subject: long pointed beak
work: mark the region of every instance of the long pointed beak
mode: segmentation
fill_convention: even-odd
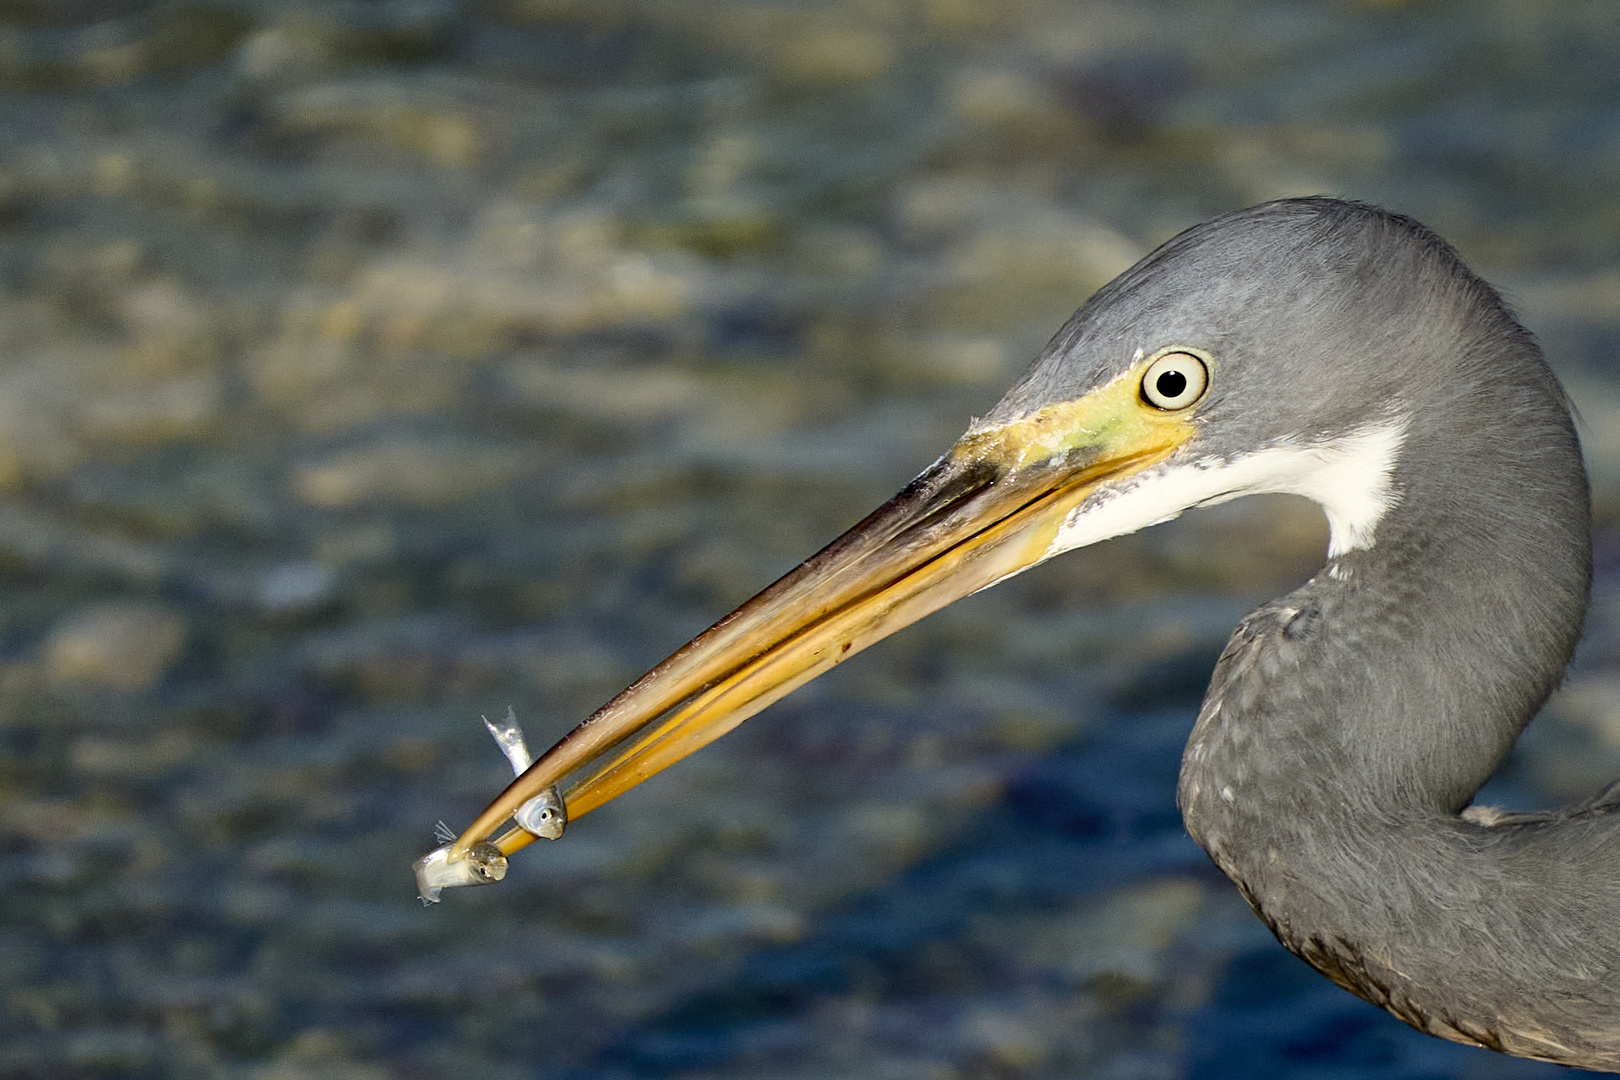
[[[755,713],[864,648],[941,607],[1035,564],[1056,551],[1063,524],[1099,489],[1164,460],[1196,432],[1190,419],[1152,409],[1136,393],[1140,372],[1135,368],[1078,401],[1052,406],[1007,425],[972,432],[906,488],[856,526],[663,661],[560,740],[499,795],[452,845],[447,858],[458,860],[536,796],[560,784],[569,820],[577,819],[721,736]],[[494,841],[508,855],[532,842],[535,834],[515,826]]]

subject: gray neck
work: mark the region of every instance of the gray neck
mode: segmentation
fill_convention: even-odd
[[[1183,791],[1219,780],[1225,787],[1249,774],[1250,799],[1283,811],[1311,793],[1358,812],[1409,810],[1451,814],[1466,806],[1561,679],[1581,629],[1590,586],[1590,504],[1579,448],[1560,390],[1532,350],[1492,376],[1414,414],[1392,478],[1396,499],[1367,547],[1342,554],[1301,589],[1254,612],[1237,631],[1216,674],[1184,762]],[[1299,774],[1306,760],[1332,771]],[[1279,771],[1257,786],[1271,761]]]
[[[1572,970],[1571,957],[1546,951],[1549,940],[1589,954],[1614,947],[1585,942],[1568,927],[1524,923],[1526,911],[1568,911],[1571,889],[1584,920],[1613,927],[1620,914],[1620,863],[1593,880],[1572,882],[1539,865],[1558,841],[1531,841],[1525,829],[1486,829],[1458,817],[1560,680],[1579,634],[1590,582],[1589,502],[1579,449],[1561,394],[1531,345],[1523,356],[1413,419],[1394,474],[1398,501],[1379,524],[1372,546],[1343,554],[1303,587],[1246,617],[1221,658],[1184,757],[1178,798],[1189,830],[1288,946],[1348,988],[1437,1033],[1491,1045],[1478,1031],[1509,1032],[1513,998],[1540,996]],[[1610,1008],[1620,1004],[1620,976],[1606,988]]]

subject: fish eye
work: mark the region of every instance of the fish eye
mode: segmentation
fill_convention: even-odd
[[[1200,400],[1208,386],[1208,371],[1203,361],[1190,353],[1176,351],[1167,353],[1153,362],[1144,374],[1141,388],[1143,398],[1152,405],[1166,411],[1182,410]]]
[[[505,877],[508,867],[508,861],[503,853],[494,845],[487,842],[481,842],[472,846],[467,853],[466,860],[471,873],[484,882],[499,882]]]

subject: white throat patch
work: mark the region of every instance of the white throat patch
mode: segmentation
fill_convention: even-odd
[[[1407,429],[1405,417],[1336,439],[1306,444],[1273,446],[1230,459],[1213,458],[1163,465],[1144,471],[1118,488],[1102,490],[1073,511],[1058,532],[1046,557],[1170,520],[1189,508],[1216,504],[1250,494],[1273,493],[1302,495],[1322,505],[1330,526],[1329,559],[1372,546],[1377,525],[1396,500],[1391,474]]]

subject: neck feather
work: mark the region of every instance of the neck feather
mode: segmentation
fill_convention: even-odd
[[[1222,657],[1185,753],[1178,797],[1189,829],[1289,947],[1353,991],[1436,1033],[1490,1045],[1487,1034],[1531,1030],[1506,1017],[1516,997],[1533,999],[1555,984],[1620,1007],[1620,973],[1597,990],[1576,978],[1573,951],[1620,960],[1614,946],[1585,940],[1570,925],[1536,923],[1577,906],[1580,921],[1612,927],[1620,914],[1620,867],[1585,882],[1546,873],[1552,849],[1602,816],[1605,843],[1620,857],[1620,815],[1570,815],[1536,822],[1546,835],[1535,841],[1529,828],[1489,828],[1457,817],[1558,683],[1579,634],[1590,582],[1589,503],[1577,442],[1558,386],[1532,351],[1515,375],[1459,388],[1455,401],[1414,416],[1398,448],[1387,501],[1371,533],[1333,553],[1323,574],[1243,620]],[[1590,1061],[1533,1048],[1534,1056]],[[1544,1016],[1527,1024],[1569,1025]]]

